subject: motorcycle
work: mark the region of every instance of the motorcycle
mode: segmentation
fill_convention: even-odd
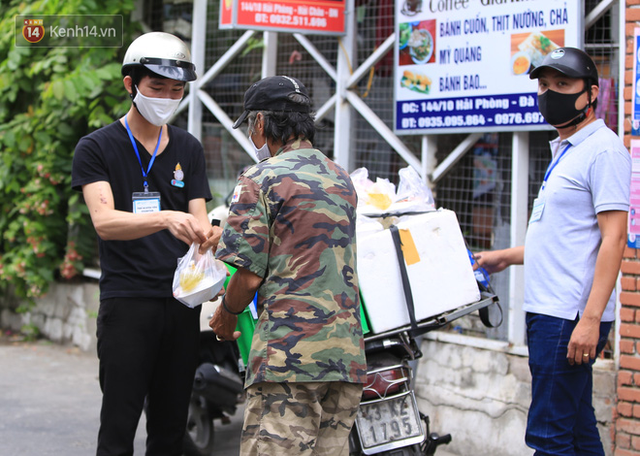
[[[430,331],[440,329],[455,320],[478,310],[482,321],[488,327],[500,326],[501,320],[496,324],[490,321],[488,309],[494,304],[501,311],[498,298],[491,287],[487,273],[481,269],[474,271],[481,295],[480,300],[408,326],[385,332],[364,336],[368,371],[359,410],[349,438],[349,456],[373,455],[402,456],[434,455],[438,446],[450,443],[452,439],[450,434],[441,435],[430,431],[429,417],[419,411],[415,395],[413,381],[413,364],[423,355],[418,345],[422,335]],[[190,410],[189,428],[204,449],[207,434],[213,435],[213,427],[199,435],[196,431],[204,427],[198,425],[199,419],[193,418]],[[225,220],[228,212],[228,204],[215,208],[208,216],[214,220]],[[238,360],[236,342],[226,342],[235,352],[229,359]],[[199,456],[211,453],[184,453],[188,456]],[[470,263],[476,262],[469,250]],[[196,406],[194,412],[202,411],[202,406]],[[240,383],[238,394],[243,389]],[[237,391],[233,388],[226,391]]]
[[[434,455],[438,446],[450,443],[452,439],[450,434],[440,435],[429,430],[429,417],[421,413],[418,407],[413,386],[413,362],[422,356],[418,341],[421,334],[438,329],[459,318],[478,310],[485,325],[494,326],[487,319],[487,307],[498,303],[497,296],[485,289],[482,293],[479,301],[436,316],[421,322],[413,327],[406,327],[384,333],[365,336],[365,350],[368,364],[367,381],[364,388],[359,410],[350,435],[350,456],[371,455],[407,456]]]
[[[220,420],[221,424],[228,424],[239,406],[244,400],[244,371],[237,343],[233,341],[218,341],[214,333],[208,326],[208,321],[210,317],[205,320],[205,316],[211,315],[211,302],[203,304],[200,338],[199,365],[196,370],[189,408],[187,426],[183,443],[183,451],[185,456],[210,456],[214,449],[214,420]]]

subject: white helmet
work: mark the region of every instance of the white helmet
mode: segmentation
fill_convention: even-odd
[[[126,52],[121,70],[123,76],[129,75],[130,70],[137,66],[143,66],[154,73],[172,79],[182,81],[192,81],[196,79],[195,65],[191,61],[190,51],[184,42],[175,36],[164,32],[151,32],[142,35],[132,42]]]

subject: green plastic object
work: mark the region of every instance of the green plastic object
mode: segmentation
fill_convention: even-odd
[[[364,300],[362,296],[362,294],[360,294],[360,306],[361,320],[361,324],[364,336],[370,332],[370,328],[368,322],[368,320],[366,314],[366,308]]]
[[[224,286],[225,290],[226,290],[227,287],[231,278],[233,275],[237,270],[237,268],[226,263],[224,263],[228,270],[230,274],[226,279],[223,286]]]
[[[249,352],[251,348],[253,335],[256,324],[251,312],[250,305],[238,316],[236,330],[241,332],[241,336],[236,341],[243,361],[245,366],[247,365]]]
[[[238,317],[236,331],[241,331],[241,336],[236,341],[243,361],[246,366],[251,345],[256,322],[253,317],[250,309],[251,305],[248,305],[245,309]],[[225,291],[231,278],[238,269],[226,263],[225,264],[230,274],[224,283]]]

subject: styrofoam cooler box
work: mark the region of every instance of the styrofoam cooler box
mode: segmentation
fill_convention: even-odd
[[[416,320],[419,321],[479,300],[480,294],[457,218],[453,211],[442,209],[428,213],[403,217],[397,225],[403,244],[403,251],[414,302]],[[396,252],[390,230],[382,228],[381,223],[377,230],[369,226],[357,231],[357,267],[360,287],[372,332],[379,333],[410,324]]]

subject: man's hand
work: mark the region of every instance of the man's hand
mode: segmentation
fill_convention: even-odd
[[[221,302],[215,311],[209,323],[209,325],[216,335],[219,340],[227,340],[232,341],[237,339],[241,336],[241,331],[235,331],[237,324],[237,316],[230,313],[225,310]]]
[[[602,239],[596,260],[594,276],[589,297],[582,315],[571,336],[568,348],[567,358],[570,364],[580,364],[595,359],[597,345],[600,333],[600,325],[603,314],[616,282],[626,242],[626,234],[627,212],[623,211],[603,211],[598,214],[598,224],[602,235]]]
[[[189,245],[193,243],[203,244],[208,240],[196,217],[188,213],[177,211],[166,211],[166,223],[167,227],[172,234],[177,238]]]
[[[480,267],[484,268],[489,274],[500,272],[507,268],[510,265],[501,254],[503,252],[499,250],[495,251],[485,251],[474,254],[476,262],[474,265],[474,271]]]
[[[474,255],[476,262],[474,265],[474,269],[482,267],[490,274],[501,272],[509,266],[514,265],[523,264],[524,256],[524,247],[522,246],[499,250],[478,252]]]
[[[574,329],[569,342],[567,355],[567,359],[570,365],[580,365],[584,362],[588,362],[596,357],[596,351],[600,330],[600,321],[597,319],[591,319],[582,317]]]
[[[209,325],[220,339],[227,340],[236,340],[242,333],[235,330],[237,323],[237,316],[230,312],[240,312],[249,305],[262,282],[262,278],[249,270],[240,266],[231,278],[227,288],[227,293],[214,313]],[[225,304],[230,311],[225,310]]]
[[[214,250],[214,254],[223,231],[219,226],[212,226],[207,235],[207,240],[201,244],[199,251],[200,254],[204,254],[207,250],[212,249]]]

